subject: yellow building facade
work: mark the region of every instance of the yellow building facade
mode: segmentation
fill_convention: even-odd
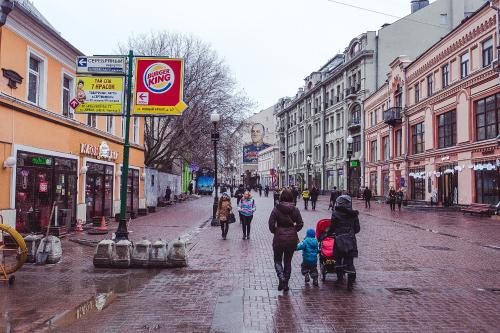
[[[88,221],[96,218],[113,216],[120,211],[120,185],[124,129],[121,116],[75,115],[68,104],[75,96],[75,58],[83,54],[63,38],[50,25],[35,9],[16,3],[14,9],[10,12],[4,25],[0,27],[0,67],[2,71],[0,79],[0,214],[3,218],[3,223],[13,226],[20,232],[38,232],[48,224],[51,208],[55,203],[56,222],[58,226],[71,228],[77,220]],[[132,118],[130,129],[131,146],[127,204],[127,211],[135,215],[139,208],[145,208],[144,189],[144,172],[143,121],[139,118]]]

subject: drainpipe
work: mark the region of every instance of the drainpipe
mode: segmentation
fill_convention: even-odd
[[[325,159],[326,143],[325,123],[326,115],[326,104],[325,99],[324,101],[326,87],[324,85],[322,88],[323,105],[322,110],[323,108],[322,123],[322,152],[321,150],[322,156],[322,187],[321,191],[323,195],[325,192],[327,181],[328,181],[326,175],[326,163]]]
[[[490,1],[490,8],[494,9],[496,12],[496,16],[495,14],[496,20],[496,41],[497,57],[493,62],[493,69],[499,72],[500,64],[499,65],[500,55],[500,8],[496,7],[493,2],[494,1]]]
[[[12,0],[3,0],[3,1],[0,6],[1,11],[0,18],[0,27],[6,24],[7,17],[12,10],[14,6],[14,4]]]

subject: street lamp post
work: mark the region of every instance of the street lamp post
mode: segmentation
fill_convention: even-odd
[[[214,185],[215,193],[213,207],[213,214],[211,224],[212,226],[216,226],[219,224],[216,215],[218,204],[218,189],[217,160],[217,143],[219,139],[219,133],[217,127],[217,125],[220,120],[220,115],[215,111],[210,115],[210,119],[213,125],[213,129],[211,137],[213,143],[214,153]]]
[[[235,184],[235,178],[234,176],[235,164],[233,160],[231,160],[229,166],[231,173],[231,184],[234,188]]]
[[[309,189],[310,184],[309,183],[309,177],[311,166],[311,156],[307,156],[306,160],[307,166],[306,184],[306,189]]]
[[[347,170],[347,191],[350,196],[351,194],[351,163],[352,153],[353,155],[352,147],[353,139],[351,135],[349,135],[346,141],[348,145],[347,152],[348,161]]]

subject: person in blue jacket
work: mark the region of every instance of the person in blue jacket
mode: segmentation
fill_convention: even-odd
[[[315,231],[312,229],[308,229],[306,234],[306,238],[302,242],[297,245],[297,251],[303,250],[302,254],[303,260],[301,267],[301,271],[305,278],[305,283],[309,283],[309,282],[312,277],[314,286],[318,286],[318,273],[317,264],[319,249],[319,245],[315,237]]]

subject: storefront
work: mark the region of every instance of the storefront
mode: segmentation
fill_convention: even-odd
[[[421,167],[417,168],[410,169],[410,196],[411,200],[421,201],[425,201],[425,188],[426,178],[422,175],[425,174],[425,167]]]
[[[17,150],[15,194],[16,222],[16,229],[24,233],[39,232],[48,225],[52,206],[55,205],[55,226],[70,228],[76,214],[77,193],[78,179],[77,175],[78,157],[67,158],[50,155],[51,152],[37,153]]]
[[[491,160],[480,163],[476,163],[474,167],[475,188],[476,194],[476,198],[475,202],[479,203],[486,204],[496,205],[500,200],[500,165],[496,165],[498,164],[496,160]]]
[[[128,172],[127,195],[127,213],[131,214],[136,216],[139,208],[139,169],[131,167]]]
[[[114,177],[114,165],[91,162],[86,162],[85,203],[86,201],[86,217],[87,221],[92,221],[93,218],[103,217],[109,217],[113,215],[113,199]]]
[[[378,188],[377,183],[378,185],[378,175],[377,171],[373,171],[375,172],[370,172],[370,188],[372,192],[373,195],[376,196],[378,195],[377,188]]]
[[[458,197],[459,192],[458,189],[458,174],[455,170],[456,164],[448,164],[439,166],[438,171],[438,200],[445,206],[451,206],[458,203],[459,198]]]

